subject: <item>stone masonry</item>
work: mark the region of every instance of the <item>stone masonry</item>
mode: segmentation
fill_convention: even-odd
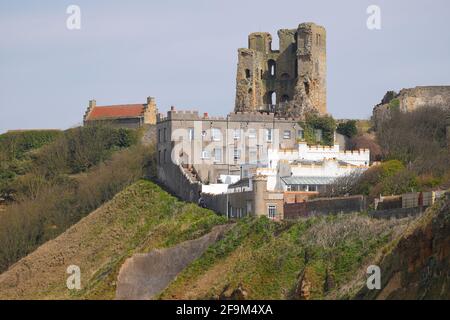
[[[238,49],[238,62],[236,82],[236,92],[235,111],[269,111],[281,116],[300,118],[308,111],[313,111],[322,114],[327,114],[326,93],[326,29],[313,23],[302,23],[295,29],[283,29],[278,31],[279,43],[279,50],[271,50],[272,38],[270,34],[260,32],[250,34],[248,40],[248,49]]]

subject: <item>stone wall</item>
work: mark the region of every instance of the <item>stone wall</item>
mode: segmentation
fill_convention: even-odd
[[[392,91],[387,92],[383,98],[380,104],[376,105],[373,110],[373,119],[375,126],[381,121],[389,116],[390,108],[394,105],[390,102],[396,101],[395,106],[398,106],[399,110],[403,112],[410,112],[425,106],[450,108],[450,86],[420,86],[413,88],[403,89],[397,94],[396,92]]]
[[[327,114],[326,99],[326,31],[323,27],[310,23],[302,23],[295,29],[283,29],[278,31],[279,43],[279,50],[271,50],[272,37],[269,33],[259,32],[250,34],[248,40],[248,49],[238,49],[238,63],[236,81],[236,94],[235,111],[273,111],[282,116],[292,116],[299,119],[308,110],[314,110],[322,114]]]
[[[197,203],[200,197],[202,187],[201,183],[198,182],[191,179],[181,166],[178,166],[171,163],[166,163],[164,164],[159,164],[157,168],[157,177],[160,182],[172,193],[178,197],[185,201]]]
[[[284,219],[297,219],[317,215],[325,215],[343,213],[361,212],[367,209],[365,196],[350,196],[352,197],[332,198],[324,198],[298,203],[284,203]]]

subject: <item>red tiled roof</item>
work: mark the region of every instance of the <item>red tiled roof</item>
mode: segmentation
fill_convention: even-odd
[[[144,104],[129,104],[127,105],[100,106],[94,107],[91,111],[87,118],[87,120],[109,119],[114,118],[130,118],[139,117],[143,116],[144,110]]]

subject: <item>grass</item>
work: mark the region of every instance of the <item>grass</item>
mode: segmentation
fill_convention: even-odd
[[[0,279],[0,298],[7,299],[16,298],[31,299],[112,299],[115,295],[115,282],[120,268],[125,259],[136,253],[144,253],[156,248],[172,246],[183,241],[196,238],[209,232],[213,226],[226,223],[226,220],[209,210],[200,208],[193,204],[184,203],[164,191],[152,181],[140,180],[115,196],[112,200],[85,218],[54,240],[48,242],[4,273]],[[79,265],[82,272],[82,291],[69,291],[65,284],[66,275],[65,270],[69,264]],[[29,277],[20,281],[13,289],[7,284],[17,277],[28,266],[32,270]]]
[[[176,278],[160,296],[161,299],[198,298],[218,298],[226,289],[242,287],[246,290],[249,299],[296,299],[295,290],[300,274],[305,273],[311,285],[311,299],[321,299],[332,297],[345,298],[349,293],[340,291],[361,269],[367,263],[401,230],[409,223],[410,219],[396,220],[375,220],[361,214],[315,217],[295,222],[276,223],[265,218],[240,220],[224,239],[211,246],[204,255],[193,263]],[[326,278],[330,288],[325,287]]]

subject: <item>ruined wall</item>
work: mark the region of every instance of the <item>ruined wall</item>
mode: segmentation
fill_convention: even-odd
[[[392,91],[387,92],[380,103],[374,107],[372,119],[376,128],[378,123],[389,117],[390,112],[390,108],[398,107],[400,111],[405,112],[413,111],[422,107],[439,107],[450,108],[450,86],[421,86],[413,88],[403,89],[397,94],[396,92]]]
[[[279,43],[279,50],[271,50],[272,36],[268,33],[253,33],[249,35],[249,42],[248,49],[238,49],[238,63],[236,81],[236,98],[235,111],[272,111],[282,116],[291,116],[299,119],[306,111],[317,111],[322,114],[327,114],[326,99],[326,32],[324,28],[313,23],[304,23],[299,25],[297,29],[282,29],[278,31]]]

